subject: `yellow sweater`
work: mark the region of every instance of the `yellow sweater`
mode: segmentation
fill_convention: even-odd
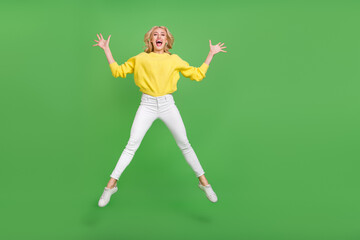
[[[209,66],[205,62],[198,68],[190,66],[187,62],[181,59],[178,55],[165,53],[161,54],[152,52],[150,53],[143,52],[129,59],[120,66],[117,62],[109,63],[112,74],[115,78],[120,77],[125,78],[128,73],[134,73],[135,84],[139,87],[141,92],[156,97],[161,96],[175,92],[177,89],[177,83],[180,77],[179,72],[184,76],[196,81],[200,81],[204,78]]]

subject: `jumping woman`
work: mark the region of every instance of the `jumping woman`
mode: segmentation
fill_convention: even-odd
[[[179,112],[172,95],[177,89],[177,83],[180,77],[179,72],[185,77],[192,79],[190,80],[200,81],[204,78],[210,63],[214,55],[220,52],[225,52],[223,44],[212,45],[209,39],[210,51],[204,63],[198,68],[191,66],[177,55],[169,52],[174,42],[174,38],[167,28],[163,26],[153,26],[145,35],[144,40],[146,49],[139,54],[129,59],[120,66],[114,59],[109,48],[110,34],[107,40],[97,34],[98,40],[93,40],[98,43],[92,46],[98,46],[103,49],[106,55],[113,77],[118,77],[125,78],[127,74],[134,73],[135,84],[139,87],[142,93],[141,102],[136,114],[131,128],[130,137],[126,146],[121,155],[99,200],[98,205],[102,208],[109,203],[111,195],[118,191],[117,182],[122,173],[132,160],[146,133],[156,119],[161,119],[169,129],[173,135],[187,162],[190,166],[199,180],[198,187],[205,192],[208,199],[212,202],[217,202],[218,198],[205,177],[203,169],[187,137],[186,130]]]

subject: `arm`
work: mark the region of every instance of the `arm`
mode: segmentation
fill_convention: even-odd
[[[110,62],[109,60],[109,56],[112,61],[109,65],[113,76],[116,78],[118,77],[125,78],[127,74],[135,72],[134,71],[135,61],[135,57],[133,57],[128,60],[124,63],[120,65],[115,61],[113,59],[110,52],[110,55],[107,54],[108,61]]]
[[[94,46],[98,46],[103,49],[107,58],[112,74],[115,78],[120,77],[125,78],[127,73],[133,73],[134,69],[135,59],[134,57],[129,59],[128,61],[123,64],[119,66],[113,57],[109,47],[109,43],[111,35],[110,34],[108,38],[109,39],[105,40],[104,39],[100,32],[100,37],[98,34],[97,36],[99,40],[100,41],[95,40],[93,40],[99,44],[92,45]]]
[[[189,78],[192,80],[199,81],[201,81],[207,75],[205,75],[209,66],[205,63],[204,63],[199,67],[194,67],[189,65],[189,63],[183,60],[179,57],[178,58],[178,69],[184,77]]]
[[[113,57],[109,47],[108,47],[104,49],[104,52],[107,58],[109,64],[111,64],[115,62],[114,58]]]
[[[209,52],[209,53],[204,63],[207,63],[205,64],[210,65],[210,63],[214,55],[213,53]]]
[[[189,65],[188,63],[182,60],[180,60],[181,64],[180,71],[184,77],[187,77],[191,79],[191,80],[200,81],[204,78],[210,64],[214,55],[220,52],[227,52],[221,49],[227,48],[222,46],[225,44],[223,42],[220,46],[220,42],[216,45],[211,45],[211,40],[209,40],[210,48],[209,54],[208,55],[204,63],[198,68],[190,66]]]

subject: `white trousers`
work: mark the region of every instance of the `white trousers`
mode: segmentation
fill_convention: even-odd
[[[188,140],[185,127],[172,95],[170,94],[158,97],[154,97],[146,94],[143,94],[141,98],[141,102],[134,119],[131,129],[130,138],[117,163],[110,177],[118,180],[120,176],[132,160],[146,133],[156,119],[161,119],[169,129],[173,135],[179,148],[180,148],[187,162],[195,173],[197,178],[205,173],[193,149]]]

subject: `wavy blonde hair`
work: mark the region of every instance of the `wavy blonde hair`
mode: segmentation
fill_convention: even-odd
[[[164,51],[167,53],[171,54],[169,51],[170,48],[171,50],[174,42],[174,38],[172,34],[170,32],[167,27],[163,26],[154,26],[145,34],[144,39],[145,45],[144,49],[145,48],[144,52],[149,53],[154,51],[154,48],[151,42],[152,35],[155,29],[160,28],[166,31],[167,43],[165,46]]]

